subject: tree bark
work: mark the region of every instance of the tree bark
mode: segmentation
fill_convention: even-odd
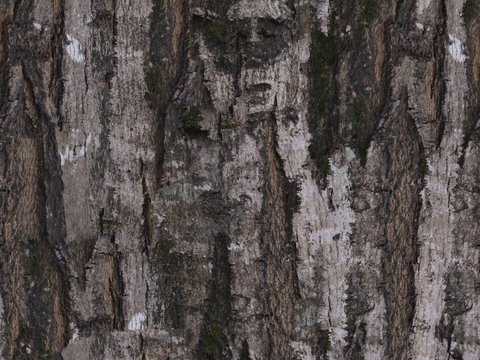
[[[143,0],[2,0],[0,10],[0,358],[7,359],[406,359],[478,359],[480,353],[479,228],[480,222],[480,0]]]

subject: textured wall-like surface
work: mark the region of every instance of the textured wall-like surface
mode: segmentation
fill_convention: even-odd
[[[9,359],[423,359],[453,359],[476,360],[480,359],[480,276],[478,228],[480,224],[480,1],[476,0],[95,0],[2,0],[0,10],[0,358]]]

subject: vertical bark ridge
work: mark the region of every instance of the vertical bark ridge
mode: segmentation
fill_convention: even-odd
[[[474,95],[478,88],[478,78],[475,74],[478,70],[478,52],[478,39],[471,41],[473,34],[478,33],[478,15],[472,17],[472,13],[478,13],[480,6],[478,2],[466,1],[461,8],[456,4],[447,4],[449,40],[448,49],[455,62],[447,63],[450,68],[454,68],[460,81],[454,81],[448,84],[450,99],[458,98],[457,102],[446,100],[446,112],[452,114],[462,131],[463,141],[459,142],[460,151],[457,160],[458,166],[458,175],[456,183],[452,178],[450,197],[450,203],[452,215],[452,237],[451,260],[447,262],[443,278],[444,288],[444,308],[436,330],[438,338],[442,340],[448,357],[453,359],[462,358],[466,359],[477,357],[475,334],[478,330],[479,309],[478,304],[478,294],[473,284],[478,283],[479,276],[478,269],[474,264],[478,262],[479,252],[473,239],[477,234],[478,217],[473,215],[478,199],[478,191],[470,185],[477,183],[478,163],[475,159],[478,155],[478,97]],[[459,55],[466,54],[465,58],[458,57],[451,49],[459,39],[467,42]],[[457,29],[458,14],[459,10],[465,29]],[[461,108],[457,110],[454,105],[456,102]],[[461,264],[455,260],[462,258]],[[469,228],[464,227],[468,222]]]
[[[416,310],[413,324],[416,331],[412,335],[412,352],[415,356],[449,358],[462,354],[465,349],[463,340],[456,346],[452,339],[453,323],[457,321],[452,319],[453,308],[463,308],[462,286],[456,286],[463,281],[455,261],[457,249],[464,246],[462,238],[456,236],[455,228],[462,217],[457,215],[456,209],[460,197],[456,190],[461,182],[461,173],[460,166],[465,136],[464,131],[466,124],[466,102],[468,89],[466,59],[463,44],[467,40],[462,19],[462,3],[448,1],[436,1],[435,6],[438,11],[436,21],[444,26],[444,34],[442,44],[444,48],[442,71],[445,81],[443,103],[439,104],[444,120],[443,133],[439,146],[432,147],[428,140],[424,142],[428,165],[428,170],[425,175],[425,186],[418,237],[420,244],[418,266],[416,273]],[[459,298],[452,297],[452,292],[459,293]],[[426,139],[426,134],[422,128],[422,137]],[[455,328],[461,331],[461,326]]]

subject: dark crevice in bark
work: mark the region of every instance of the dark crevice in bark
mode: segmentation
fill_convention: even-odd
[[[417,259],[417,238],[418,224],[421,206],[421,199],[420,192],[423,185],[421,175],[418,170],[418,164],[423,157],[421,141],[414,120],[407,113],[407,94],[405,88],[398,104],[392,108],[386,127],[386,154],[389,164],[386,175],[386,186],[388,190],[385,200],[385,242],[382,268],[384,275],[384,291],[387,319],[387,342],[386,357],[394,359],[407,359],[409,351],[409,337],[415,309],[415,284],[414,265]]]
[[[50,307],[49,311],[56,320],[57,332],[45,348],[46,352],[57,350],[66,345],[68,341],[68,325],[70,316],[69,273],[65,259],[67,258],[64,240],[66,236],[62,195],[63,191],[63,184],[61,178],[60,162],[58,156],[53,119],[47,109],[46,103],[48,99],[43,87],[43,82],[40,71],[35,63],[29,59],[25,59],[22,68],[27,87],[37,112],[37,123],[33,125],[37,130],[37,153],[39,157],[38,166],[38,178],[39,200],[38,207],[40,223],[42,227],[41,232],[44,238],[39,238],[38,241],[46,241],[43,255],[35,255],[44,257],[44,266],[55,275],[50,274],[49,277],[57,278],[54,283],[50,283],[46,274],[44,279],[40,278],[36,281],[45,281],[59,299],[61,306],[54,307],[55,298],[46,299],[45,307]],[[35,329],[34,332],[43,333],[44,324],[40,322],[33,325]],[[32,293],[32,297],[38,299],[43,295]],[[60,338],[64,339],[61,344],[55,343]]]
[[[311,35],[312,39],[310,63],[309,69],[310,87],[310,104],[309,129],[313,136],[309,149],[310,155],[315,162],[318,173],[316,176],[322,188],[326,187],[326,179],[329,169],[329,157],[337,145],[338,139],[339,126],[338,115],[335,110],[338,100],[338,87],[336,76],[338,72],[339,58],[339,39],[336,33],[335,25],[333,22],[329,24],[328,34],[324,34],[320,29],[314,28]],[[334,19],[333,15],[329,18]]]
[[[232,315],[231,300],[232,302],[231,286],[232,270],[229,261],[229,252],[228,247],[230,243],[230,239],[224,234],[220,233],[214,237],[212,265],[212,278],[210,282],[208,300],[207,311],[204,316],[204,323],[197,350],[197,359],[202,360],[227,360],[232,358],[232,354],[229,345],[230,326]]]
[[[6,255],[7,266],[2,266],[2,276],[13,276],[13,282],[24,288],[24,296],[11,297],[13,289],[4,289],[8,301],[19,301],[14,307],[7,306],[6,313],[16,318],[9,322],[12,328],[6,348],[7,357],[25,358],[28,346],[33,357],[44,358],[60,351],[67,344],[70,307],[68,273],[66,263],[69,258],[64,249],[65,230],[62,197],[63,187],[54,131],[53,116],[49,111],[48,103],[50,99],[47,84],[53,79],[44,79],[40,67],[52,65],[52,54],[48,52],[49,46],[48,41],[31,41],[36,37],[29,32],[32,1],[25,1],[14,4],[14,20],[4,30],[3,35],[8,34],[4,49],[10,55],[13,62],[20,67],[19,77],[23,88],[15,109],[6,109],[5,112],[14,111],[17,121],[9,128],[11,136],[15,139],[32,139],[34,150],[29,159],[32,165],[30,177],[25,178],[25,173],[19,173],[18,165],[11,163],[8,168],[13,178],[12,186],[16,182],[32,187],[35,193],[30,205],[33,210],[31,222],[24,225],[35,228],[36,236],[32,236],[28,239],[14,237],[8,239],[10,251]],[[20,278],[12,272],[10,266],[16,263],[31,282]],[[16,145],[12,142],[8,149],[14,153]],[[26,313],[17,313],[23,305],[26,309]],[[9,201],[16,207],[16,200],[13,196]],[[18,38],[18,31],[25,34],[24,38]]]
[[[368,292],[368,287],[364,286],[368,283],[367,274],[360,268],[354,268],[347,276],[347,283],[348,287],[346,292],[347,294],[346,304],[347,324],[347,333],[345,350],[346,358],[352,360],[363,360],[364,356],[363,352],[367,333],[366,324],[362,319],[362,316],[373,310],[374,306],[370,300],[370,295]]]
[[[95,151],[96,155],[89,175],[91,179],[101,179],[97,182],[93,182],[93,193],[100,194],[104,191],[105,170],[108,162],[108,144],[109,124],[113,115],[112,104],[112,96],[113,80],[117,71],[117,58],[116,53],[117,33],[116,0],[112,0],[105,2],[91,1],[92,20],[91,27],[91,47],[89,50],[90,58],[88,59],[91,79],[95,84],[99,98],[99,113],[98,118],[100,123],[99,144]],[[101,218],[106,220],[103,224],[105,228],[101,227],[100,235],[109,228],[108,220],[103,217]]]
[[[155,309],[153,317],[153,322],[171,330],[177,331],[185,327],[185,313],[184,304],[186,300],[186,292],[185,287],[188,280],[187,278],[186,269],[189,269],[193,260],[191,254],[182,254],[174,250],[175,245],[175,241],[168,232],[160,230],[156,243],[152,245],[152,270],[158,280],[159,293],[163,296],[154,304]]]
[[[139,351],[141,355],[141,359],[144,360],[146,360],[145,347],[145,340],[142,333],[140,333],[139,336]]]
[[[163,165],[165,153],[165,127],[166,118],[176,90],[185,72],[181,70],[186,68],[188,39],[187,35],[188,13],[188,0],[180,0],[180,6],[171,13],[165,11],[168,5],[162,0],[155,0],[151,16],[150,41],[149,55],[145,70],[145,79],[148,91],[147,96],[155,115],[154,123],[156,144],[155,156],[156,168],[156,188],[161,187],[163,175]],[[174,31],[180,26],[180,31]],[[169,61],[163,62],[164,57]]]
[[[64,35],[64,14],[65,0],[53,0],[54,11],[53,28],[51,53],[52,63],[52,71],[53,75],[49,85],[52,101],[55,105],[57,121],[57,125],[60,131],[62,131],[64,121],[63,114],[61,110],[64,91],[64,84],[62,76],[63,53]]]
[[[7,31],[8,21],[6,15],[7,12],[6,5],[0,3],[0,11],[5,14],[3,18],[0,18],[0,145],[4,144],[6,134],[3,129],[4,129],[7,123],[7,110],[9,94],[8,79],[8,75],[10,71],[9,61],[8,57],[7,38]],[[4,147],[2,146],[2,150]]]
[[[30,219],[20,219],[21,222],[27,220],[27,224],[18,223],[17,226],[27,226],[36,228],[29,238],[10,236],[7,240],[9,249],[5,256],[2,268],[2,277],[10,277],[9,283],[5,284],[4,293],[7,300],[6,311],[12,330],[8,336],[8,342],[5,350],[8,358],[24,358],[28,352],[38,359],[52,356],[66,345],[68,338],[68,326],[70,307],[68,275],[66,264],[68,257],[63,249],[65,236],[63,206],[61,196],[63,187],[60,178],[59,163],[56,150],[55,137],[51,135],[54,126],[46,104],[48,98],[44,89],[44,81],[36,63],[23,55],[21,65],[23,78],[21,99],[16,114],[18,121],[10,128],[12,136],[18,139],[31,138],[34,148],[29,159],[31,168],[25,169],[30,176],[26,177],[14,163],[8,165],[13,187],[16,182],[23,188],[31,187],[34,192],[30,205],[33,210]],[[14,205],[13,218],[18,210],[17,198],[12,197],[9,202]],[[10,267],[15,264],[20,268],[19,273]],[[12,143],[8,150],[16,152]],[[17,287],[22,287],[21,291],[15,295]],[[24,312],[18,313],[24,307]]]
[[[472,18],[470,24],[466,27],[468,56],[466,60],[467,68],[468,100],[467,99],[466,119],[463,131],[464,135],[464,139],[462,145],[462,152],[459,160],[459,164],[463,169],[465,158],[465,154],[470,142],[474,139],[480,128],[480,100],[477,93],[480,91],[480,68],[476,65],[480,56],[480,41],[478,40],[480,37],[480,20],[478,16]],[[480,13],[480,2],[477,6],[477,13]]]
[[[275,112],[277,102],[266,120],[266,135],[264,151],[265,165],[265,180],[264,197],[261,218],[261,247],[263,256],[265,283],[265,296],[266,328],[268,339],[266,353],[268,359],[292,358],[293,353],[289,343],[294,331],[293,324],[295,304],[300,297],[296,266],[297,256],[297,250],[292,231],[292,225],[293,213],[297,211],[299,206],[298,190],[297,186],[289,181],[284,172],[282,160],[277,151],[277,128]]]
[[[140,174],[142,181],[143,204],[142,205],[142,216],[143,238],[144,242],[143,247],[143,251],[146,257],[146,259],[151,269],[152,263],[150,257],[150,248],[152,241],[152,235],[151,212],[151,198],[148,189],[146,179],[145,169],[145,165],[142,158],[140,161]],[[148,304],[150,293],[149,282],[150,281],[146,280],[145,304],[145,308],[148,309]],[[147,316],[146,323],[147,328],[149,320]]]
[[[239,360],[251,360],[249,349],[249,346],[247,340],[243,340],[242,345],[241,351],[240,353]]]
[[[236,58],[236,62],[234,74],[234,82],[233,80],[235,102],[240,96],[242,91],[240,85],[241,79],[241,73],[244,66],[244,60],[242,54],[242,50],[241,39],[238,35],[235,40],[235,51],[238,55]],[[234,108],[234,103],[230,111],[233,118]]]
[[[384,44],[377,46],[372,63],[376,62],[377,57],[381,57],[381,62],[377,65],[380,77],[375,80],[376,91],[373,98],[366,98],[373,105],[368,105],[368,110],[357,111],[355,106],[351,106],[349,112],[350,117],[368,113],[367,121],[363,121],[358,125],[363,126],[363,137],[358,138],[365,145],[355,148],[364,148],[360,156],[362,168],[352,168],[352,186],[353,208],[355,212],[361,212],[370,208],[363,192],[367,189],[370,191],[370,183],[363,183],[363,178],[369,171],[369,166],[366,167],[368,150],[373,139],[378,144],[382,142],[385,125],[388,121],[392,107],[391,97],[394,80],[394,67],[398,60],[399,46],[393,45],[397,40],[399,4],[395,2],[395,12],[391,12],[390,7],[385,7],[378,17],[382,23],[373,35],[376,41]],[[370,280],[368,274],[364,273],[362,266],[353,266],[352,270],[347,274],[346,309],[346,332],[344,352],[347,359],[358,360],[364,359],[364,354],[368,329],[364,316],[374,309],[368,287]],[[370,234],[370,229],[360,222],[355,224],[351,238],[354,251],[364,252],[365,240],[365,233],[369,234],[368,238],[375,238],[370,241],[378,246],[385,246],[383,243]],[[350,67],[354,67],[354,61],[363,63],[362,59],[369,55],[359,55],[364,49],[364,42],[360,41],[357,45],[363,47],[352,55],[354,60]],[[386,153],[385,158],[385,170],[388,174],[390,167],[390,154]],[[350,71],[354,71],[352,76],[359,76],[354,74],[363,71],[358,66]],[[359,207],[356,202],[367,204]],[[360,88],[360,96],[365,96]],[[354,121],[354,119],[347,118],[347,121]],[[370,72],[365,76],[372,76]],[[385,188],[376,191],[385,191]],[[348,82],[345,86],[351,86]]]
[[[122,275],[121,267],[122,255],[118,252],[116,244],[114,242],[113,267],[112,277],[109,281],[109,285],[112,305],[113,311],[113,330],[124,330],[125,326],[125,321],[123,313],[123,298],[125,291],[125,287]]]
[[[321,188],[325,188],[327,175],[330,170],[329,159],[333,152],[343,145],[347,145],[354,149],[363,167],[366,163],[368,150],[377,129],[388,94],[387,67],[390,48],[381,44],[388,45],[390,19],[384,20],[381,15],[382,5],[376,1],[364,1],[357,4],[347,2],[335,1],[330,3],[331,7],[327,34],[316,28],[312,32],[312,42],[309,68],[310,86],[309,127],[313,137],[309,150],[316,165]],[[379,31],[381,21],[383,21],[384,32]],[[345,28],[351,28],[347,33]],[[376,59],[380,59],[379,65]]]
[[[15,0],[13,13],[15,21],[19,23],[24,23],[25,25],[28,21],[31,13],[31,9],[33,5],[33,0]]]
[[[436,31],[434,39],[434,53],[435,67],[433,84],[436,104],[437,133],[436,142],[437,148],[439,148],[443,138],[445,127],[445,115],[443,107],[444,107],[446,92],[445,58],[446,46],[448,40],[447,35],[447,19],[446,0],[440,0],[437,11],[436,26]]]
[[[8,124],[7,113],[9,95],[8,78],[10,70],[8,55],[7,40],[7,4],[0,4],[0,11],[4,14],[4,17],[0,17],[0,215],[0,250],[5,241],[4,226],[7,215],[7,210],[6,206],[7,202],[7,193],[8,187],[6,181],[6,177],[8,165],[8,143],[10,142],[7,129]],[[4,299],[3,286],[0,286],[0,296]],[[1,265],[0,268],[0,284],[4,283],[1,272]],[[0,319],[0,321],[4,321],[4,319]]]
[[[356,153],[363,168],[366,164],[368,151],[375,134],[388,98],[389,81],[390,51],[390,27],[392,23],[391,17],[388,13],[389,7],[376,0],[361,0],[353,11],[358,13],[354,21],[356,24],[349,34],[345,34],[343,58],[348,58],[348,82],[341,85],[345,98],[346,111],[341,113],[341,126],[340,133],[344,144],[348,144]],[[343,4],[342,17],[348,17],[349,7]],[[348,23],[341,22],[342,28],[346,27]]]
[[[144,245],[144,252],[148,259],[149,255],[149,249],[151,242],[152,231],[151,228],[151,222],[150,218],[151,218],[150,212],[151,204],[151,198],[147,187],[145,170],[144,165],[143,159],[140,159],[140,173],[142,184],[143,201],[142,208],[143,233]]]

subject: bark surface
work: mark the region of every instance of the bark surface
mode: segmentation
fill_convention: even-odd
[[[480,0],[84,0],[1,0],[0,13],[0,359],[233,359],[478,360],[480,356],[480,15]]]

